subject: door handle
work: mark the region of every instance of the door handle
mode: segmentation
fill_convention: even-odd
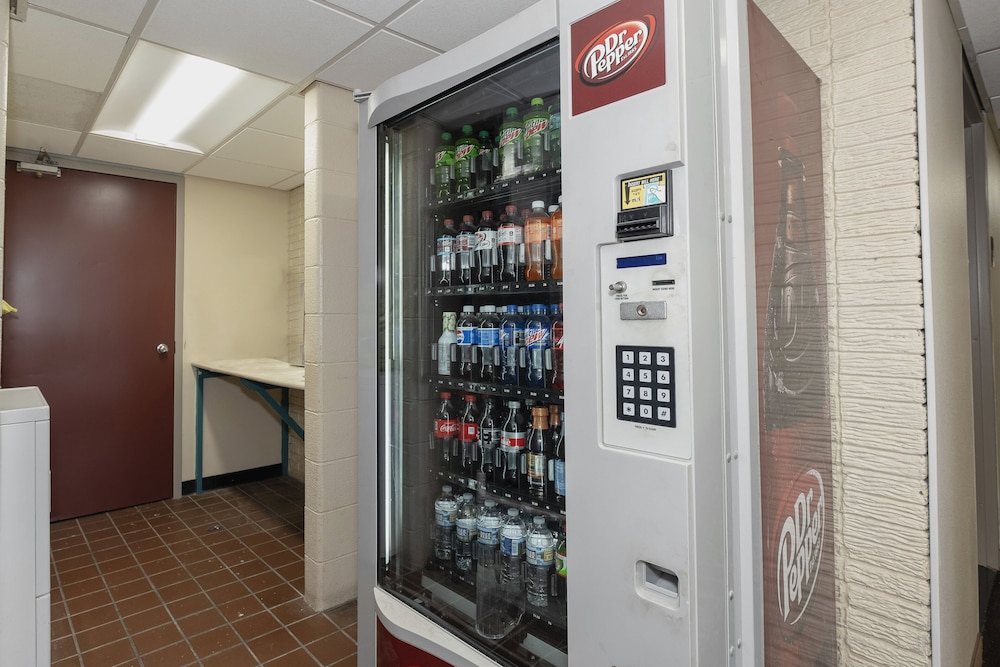
[[[161,355],[167,354],[169,350],[168,346],[164,343],[160,343],[156,348],[156,352]]]

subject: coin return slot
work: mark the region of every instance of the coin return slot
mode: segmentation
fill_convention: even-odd
[[[643,597],[672,608],[677,608],[679,604],[679,578],[676,573],[668,569],[643,561],[637,561],[636,566],[636,585],[637,593]]]

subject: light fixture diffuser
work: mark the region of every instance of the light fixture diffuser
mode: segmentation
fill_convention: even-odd
[[[101,135],[197,153],[207,152],[289,88],[288,84],[213,61],[145,42],[140,40],[130,56],[96,121],[92,132]]]

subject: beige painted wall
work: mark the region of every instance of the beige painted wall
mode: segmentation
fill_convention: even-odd
[[[289,196],[286,192],[195,177],[185,178],[184,216],[185,232],[183,248],[184,266],[182,373],[183,381],[182,434],[182,480],[193,480],[195,472],[195,377],[190,365],[193,361],[262,357],[287,359],[288,323],[288,238]],[[280,420],[254,395],[232,380],[219,378],[205,381],[204,474],[208,476],[280,463]]]
[[[304,254],[305,250],[304,231],[304,187],[299,187],[289,192],[288,235],[288,359],[290,363],[301,366],[304,362]],[[289,432],[289,462],[288,475],[304,484],[305,474],[304,442],[293,432]],[[304,425],[304,391],[291,391],[289,413],[300,425]]]

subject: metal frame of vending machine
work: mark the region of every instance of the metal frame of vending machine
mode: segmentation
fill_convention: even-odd
[[[377,434],[359,448],[359,535],[358,634],[359,664],[376,665],[376,618],[399,639],[457,666],[499,664],[379,586],[379,531],[386,530],[380,509],[385,497],[380,452],[396,407],[380,412],[387,362],[378,354],[380,268],[377,226],[384,195],[379,190],[380,124],[555,37],[559,36],[563,151],[562,191],[565,226],[565,323],[572,333],[566,358],[566,454],[568,546],[568,640],[570,665],[760,665],[760,519],[756,469],[756,343],[753,331],[753,236],[732,221],[745,218],[749,188],[744,145],[748,122],[746,110],[726,108],[745,99],[745,6],[742,2],[687,0],[542,0],[509,21],[446,54],[384,83],[368,96],[359,94],[359,433]]]

